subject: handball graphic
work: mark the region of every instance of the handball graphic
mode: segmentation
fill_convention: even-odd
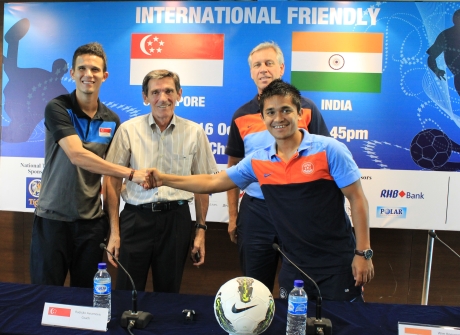
[[[259,281],[249,277],[238,277],[228,281],[219,289],[214,302],[214,310],[216,318],[222,328],[231,335],[254,334],[260,334],[268,328],[273,318],[275,310],[275,304],[271,293],[266,286]]]
[[[421,167],[426,169],[435,170],[441,169],[447,162],[451,156],[453,143],[447,135],[441,131],[436,129],[427,129],[418,133],[412,140],[410,150],[411,156],[415,163]]]

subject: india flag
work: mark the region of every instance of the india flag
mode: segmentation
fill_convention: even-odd
[[[224,34],[167,34],[147,33],[141,34],[132,34],[131,45],[130,85],[141,85],[144,77],[148,72],[158,69],[165,69],[175,72],[179,75],[182,86],[223,86],[223,70],[224,38]]]
[[[291,83],[302,91],[356,92],[380,93],[381,89],[382,65],[383,33],[358,33],[336,32],[293,32],[292,41]]]

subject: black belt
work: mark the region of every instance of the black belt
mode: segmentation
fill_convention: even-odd
[[[185,200],[177,200],[179,201],[161,202],[157,202],[149,203],[138,205],[136,205],[137,208],[141,208],[141,209],[150,211],[154,212],[167,211],[174,210],[183,205],[189,202]]]

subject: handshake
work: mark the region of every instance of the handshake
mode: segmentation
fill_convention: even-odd
[[[194,193],[205,194],[223,192],[238,186],[228,177],[227,173],[223,172],[211,174],[183,175],[177,175],[161,173],[158,169],[154,168],[145,169],[134,171],[133,178],[130,179],[146,190],[162,186],[166,186]]]
[[[131,180],[136,183],[140,186],[147,190],[158,187],[162,185],[161,175],[159,171],[155,168],[147,168],[149,169],[134,170],[134,173]]]

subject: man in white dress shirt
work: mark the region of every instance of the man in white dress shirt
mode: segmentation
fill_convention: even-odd
[[[196,223],[193,227],[188,203],[193,200],[193,193],[166,187],[147,190],[135,183],[126,181],[122,188],[122,178],[105,177],[106,204],[109,214],[111,230],[108,247],[119,260],[131,275],[138,290],[145,290],[148,271],[152,269],[154,292],[179,292],[185,262],[190,251],[191,234],[195,229],[195,236],[191,252],[192,258],[196,266],[203,264],[205,257],[205,220],[209,203],[209,195],[195,194]],[[115,136],[107,156],[108,161],[136,169],[154,167],[165,173],[184,175],[216,173],[217,167],[207,137],[201,126],[174,114],[175,104],[181,99],[182,91],[178,75],[168,70],[156,70],[148,73],[143,80],[142,93],[145,104],[151,106],[151,113],[128,120],[121,125]],[[130,290],[132,285],[124,272],[119,268],[117,278],[116,288]],[[126,204],[119,217],[120,193]],[[109,259],[112,264],[116,266],[113,260]],[[195,258],[198,253],[201,259]]]

